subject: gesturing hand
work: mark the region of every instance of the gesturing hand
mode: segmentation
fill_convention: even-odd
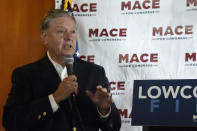
[[[77,77],[75,75],[71,75],[67,77],[63,79],[63,80],[59,85],[56,91],[54,92],[53,96],[56,102],[58,103],[63,100],[68,98],[72,93],[77,94],[77,86],[78,88]]]
[[[110,106],[113,101],[111,97],[110,93],[108,93],[106,88],[104,88],[100,85],[99,85],[95,88],[97,88],[96,92],[94,95],[91,91],[87,90],[86,89],[86,94],[89,96],[92,101],[92,102],[96,104],[100,112],[104,115],[108,113],[110,109]]]

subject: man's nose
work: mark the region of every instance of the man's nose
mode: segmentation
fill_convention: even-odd
[[[65,32],[64,35],[64,40],[66,41],[71,40],[72,34],[68,32]]]

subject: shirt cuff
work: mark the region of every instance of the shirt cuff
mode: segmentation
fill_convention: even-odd
[[[48,97],[52,108],[53,112],[56,112],[58,110],[59,106],[56,102],[52,94],[51,93]]]
[[[97,106],[97,110],[99,114],[101,119],[107,118],[111,113],[111,107],[110,105],[110,110],[109,111],[106,115],[102,115],[101,111],[100,113],[98,108]]]

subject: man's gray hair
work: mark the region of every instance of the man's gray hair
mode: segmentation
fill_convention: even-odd
[[[48,29],[50,21],[54,19],[54,18],[68,16],[66,17],[71,17],[75,23],[76,25],[76,20],[75,19],[72,15],[71,12],[66,11],[59,9],[54,9],[52,10],[51,10],[45,15],[40,24],[40,28],[41,32],[46,30],[47,29]]]

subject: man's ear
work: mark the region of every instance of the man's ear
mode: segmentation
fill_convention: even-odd
[[[41,35],[41,38],[45,45],[46,43],[47,45],[47,32],[46,31],[42,31],[40,37]]]

